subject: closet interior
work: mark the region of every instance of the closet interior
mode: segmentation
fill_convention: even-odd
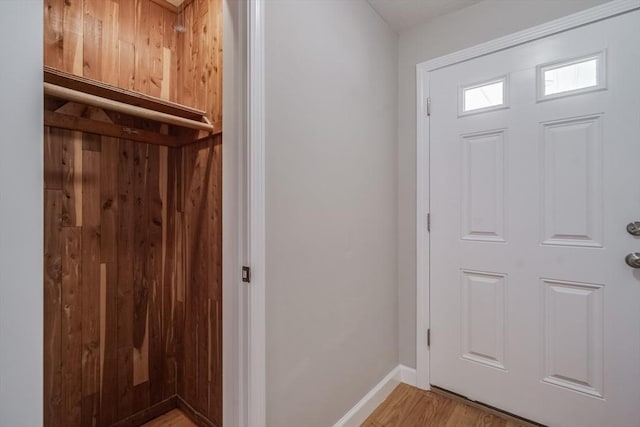
[[[178,407],[197,426],[222,426],[222,0],[44,0],[44,220],[44,425],[48,427],[85,427],[138,426]]]

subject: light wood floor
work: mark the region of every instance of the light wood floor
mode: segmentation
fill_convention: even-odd
[[[426,391],[401,383],[362,425],[362,427],[455,427],[477,427],[481,426],[518,427],[532,425],[513,419],[508,419],[497,412],[472,404],[465,403],[462,399],[447,397],[441,394],[430,391]]]
[[[451,398],[438,393],[424,391],[405,384],[400,384],[361,426],[364,427],[526,427],[532,426],[532,424],[515,420],[491,410],[467,403],[457,398]],[[197,427],[180,409],[175,409],[140,427]]]
[[[140,427],[197,427],[183,412],[178,409],[175,409],[147,423]]]

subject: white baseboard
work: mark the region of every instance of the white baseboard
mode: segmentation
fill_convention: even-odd
[[[397,367],[400,368],[400,382],[410,385],[415,387],[417,383],[417,374],[416,369],[407,367],[408,366],[400,365]]]
[[[399,365],[390,372],[377,384],[353,407],[338,421],[332,427],[359,427],[368,417],[387,397],[395,388],[400,382],[415,386],[416,382],[416,370],[403,365]]]

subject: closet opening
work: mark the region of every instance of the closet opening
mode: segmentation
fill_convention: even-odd
[[[192,425],[207,427],[222,426],[222,0],[44,0],[44,109],[44,426],[51,427]]]

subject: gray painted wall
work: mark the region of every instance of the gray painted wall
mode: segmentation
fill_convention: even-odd
[[[398,332],[400,363],[415,368],[416,342],[415,264],[416,250],[415,228],[416,220],[415,206],[416,154],[416,102],[415,68],[416,64],[537,25],[606,2],[601,0],[486,0],[479,3],[400,33],[398,57],[398,188],[398,293],[399,307]]]
[[[43,130],[42,47],[43,41],[42,0],[1,0],[0,5],[0,55],[3,59],[0,68],[0,177],[0,426],[31,427],[42,425],[43,305],[42,257],[43,253],[43,158]]]
[[[327,427],[337,421],[397,364],[396,193],[397,36],[364,0],[337,1],[315,0],[266,0],[266,190],[267,398],[267,426],[272,427]]]

